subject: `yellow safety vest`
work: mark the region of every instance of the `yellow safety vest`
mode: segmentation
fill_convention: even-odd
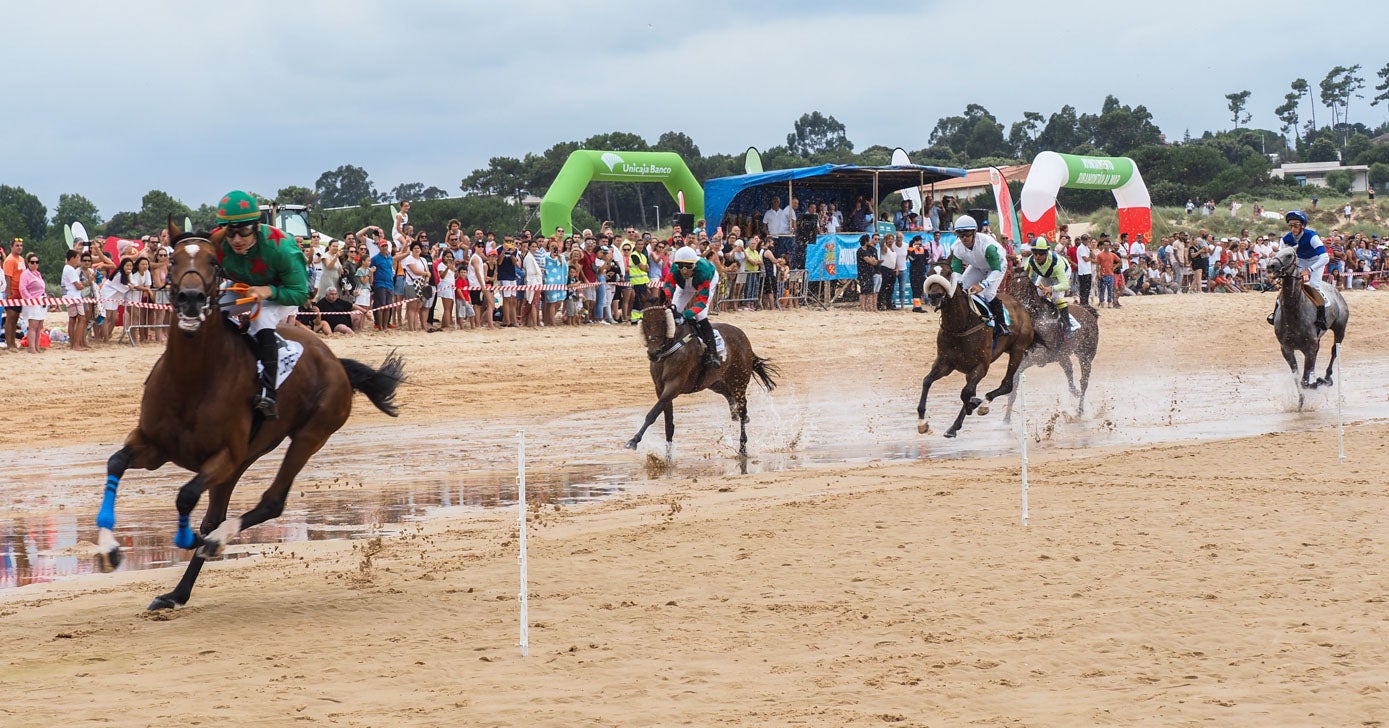
[[[649,281],[649,276],[648,272],[641,269],[638,265],[646,265],[647,261],[646,257],[638,251],[634,251],[631,256],[637,259],[636,261],[629,260],[628,272],[629,274],[629,283],[633,285],[646,285]]]

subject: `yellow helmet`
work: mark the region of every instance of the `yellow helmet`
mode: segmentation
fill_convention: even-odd
[[[1046,251],[1050,250],[1050,246],[1047,240],[1044,236],[1037,236],[1030,246],[1032,251]]]

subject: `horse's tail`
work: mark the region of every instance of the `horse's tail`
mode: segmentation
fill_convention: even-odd
[[[773,391],[777,386],[773,376],[780,376],[780,370],[767,359],[753,355],[752,371],[764,389],[769,392]]]
[[[353,389],[362,393],[382,412],[393,417],[398,416],[398,408],[394,401],[398,385],[405,381],[403,360],[396,350],[391,351],[378,369],[351,359],[339,359],[346,371]]]

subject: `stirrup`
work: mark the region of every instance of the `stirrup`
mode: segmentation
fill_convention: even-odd
[[[264,416],[266,419],[273,420],[278,418],[277,403],[276,399],[272,396],[268,396],[263,392],[254,398],[253,403],[254,410]]]

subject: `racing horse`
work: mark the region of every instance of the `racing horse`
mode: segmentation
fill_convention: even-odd
[[[952,426],[943,434],[947,437],[956,437],[966,416],[976,411],[982,415],[990,411],[986,403],[1012,391],[1015,376],[1034,337],[1033,323],[1030,314],[1012,297],[1002,293],[998,294],[1011,317],[1012,334],[997,339],[984,318],[974,310],[970,295],[959,287],[957,282],[935,273],[926,279],[924,289],[931,306],[941,314],[936,357],[931,369],[923,381],[918,409],[918,433],[929,434],[931,429],[926,419],[926,404],[929,390],[933,382],[957,370],[966,375],[966,383],[961,392],[962,407]],[[991,363],[1006,352],[1008,356],[1008,368],[999,387],[987,393],[984,401],[976,397],[976,387],[986,376]]]
[[[1274,318],[1274,330],[1284,358],[1299,383],[1299,411],[1304,405],[1304,389],[1314,389],[1320,386],[1333,384],[1333,370],[1339,354],[1339,346],[1344,339],[1349,316],[1349,308],[1341,293],[1332,286],[1322,281],[1302,282],[1295,260],[1296,247],[1283,247],[1270,259],[1268,267],[1269,274],[1278,280],[1281,286],[1278,305]],[[1314,380],[1321,333],[1315,325],[1316,305],[1309,298],[1314,292],[1325,301],[1327,308],[1327,322],[1334,337],[1332,352],[1324,376]],[[1303,357],[1303,372],[1299,374],[1296,356],[1300,352]]]
[[[403,379],[403,361],[392,351],[380,368],[337,357],[315,334],[299,329],[279,329],[280,336],[303,345],[302,356],[278,390],[278,419],[268,420],[254,413],[250,403],[258,387],[257,360],[239,327],[221,311],[220,288],[223,278],[219,254],[226,230],[220,228],[206,238],[183,232],[170,220],[169,229],[173,250],[169,277],[173,310],[165,349],[146,380],[138,424],[127,436],[122,447],[108,459],[105,492],[97,520],[100,569],[115,570],[123,556],[113,533],[118,483],[129,468],[157,469],[169,462],[197,474],[179,489],[176,499],[178,518],[175,546],[196,550],[176,588],[152,601],[148,610],[169,609],[186,604],[206,558],[216,556],[241,531],[281,515],[295,477],[306,463],[349,418],[354,390],[362,392],[382,412],[396,417],[395,391]],[[253,508],[239,517],[227,518],[229,499],[243,472],[287,438],[291,441],[275,477]],[[205,490],[208,494],[207,508],[198,534],[189,527],[190,515]]]
[[[641,324],[641,333],[646,346],[650,372],[658,398],[635,436],[626,443],[627,449],[636,449],[644,434],[660,414],[664,414],[667,460],[671,459],[674,432],[673,401],[680,395],[708,389],[724,396],[729,404],[732,418],[740,423],[739,456],[747,457],[747,386],[754,376],[766,391],[773,392],[780,372],[769,360],[756,355],[745,333],[735,326],[720,323],[712,325],[724,342],[727,355],[721,367],[707,368],[702,363],[703,345],[690,322],[678,321],[673,307],[656,306],[644,309]]]
[[[1031,316],[1034,324],[1034,343],[1024,359],[1020,372],[1032,367],[1041,367],[1053,362],[1059,365],[1066,377],[1071,394],[1078,398],[1077,417],[1084,414],[1086,393],[1099,341],[1098,312],[1088,306],[1069,306],[1069,314],[1079,324],[1079,328],[1064,334],[1060,330],[1059,314],[1055,304],[1038,290],[1028,276],[1025,268],[1019,267],[1012,270],[1007,279],[1011,283],[1009,289]],[[1010,421],[1017,392],[1016,388],[1009,393],[1004,421]],[[1075,383],[1072,356],[1079,366],[1081,375],[1079,388]]]

